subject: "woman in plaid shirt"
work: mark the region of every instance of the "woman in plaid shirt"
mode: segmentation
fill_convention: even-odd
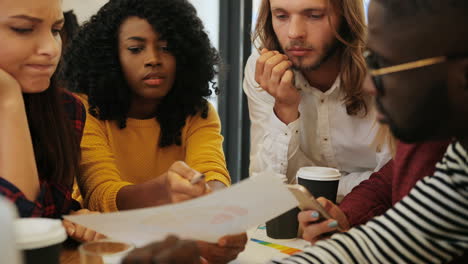
[[[85,118],[84,106],[69,93],[62,90],[56,84],[54,75],[61,57],[61,39],[59,34],[64,24],[60,0],[45,0],[41,1],[27,0],[22,1],[7,0],[0,2],[0,86],[0,118],[3,122],[0,131],[0,194],[6,197],[15,204],[21,217],[41,217],[60,218],[63,214],[78,213],[88,213],[88,210],[80,210],[79,204],[70,197],[74,178],[79,172],[78,166],[80,156],[79,145]],[[99,236],[95,232],[69,223],[64,223],[69,235],[79,240],[92,240]]]

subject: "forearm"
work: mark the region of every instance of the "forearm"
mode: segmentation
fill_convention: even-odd
[[[389,161],[379,172],[374,173],[369,179],[362,182],[349,193],[343,200],[339,206],[341,210],[345,213],[351,226],[365,223],[373,217],[381,215],[392,206],[392,187],[393,161]]]
[[[371,176],[373,172],[371,171],[365,171],[361,172],[355,172],[344,175],[340,180],[337,192],[337,196],[341,196],[343,197],[347,195],[352,192],[352,190],[362,182],[366,180]]]
[[[128,185],[121,188],[117,194],[116,202],[118,210],[124,210],[140,208],[146,207],[157,206],[166,204],[171,203],[170,197],[166,187],[165,188],[164,176],[161,176],[154,179],[144,183],[140,184],[132,185]]]
[[[252,132],[255,136],[254,138],[256,146],[252,151],[251,158],[251,173],[259,173],[267,171],[283,175],[287,174],[289,162],[293,159],[308,160],[301,152],[299,144],[301,132],[299,128],[301,121],[298,119],[287,125],[282,122],[276,115],[273,110],[270,110],[269,117],[266,121],[260,124],[256,124],[255,127],[260,128],[260,131]],[[254,124],[251,125],[254,129]]]
[[[0,119],[3,123],[0,133],[0,177],[4,178],[13,184],[24,193],[27,199],[34,201],[39,191],[39,180],[34,153],[32,142],[25,110],[23,98],[19,90],[17,95],[8,100],[0,100]]]

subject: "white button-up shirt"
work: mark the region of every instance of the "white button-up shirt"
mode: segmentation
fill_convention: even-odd
[[[372,101],[367,102],[368,113],[365,117],[348,115],[343,100],[344,92],[341,88],[339,76],[329,90],[325,92],[310,86],[308,82],[300,72],[295,72],[295,86],[300,89],[301,99],[299,107],[300,117],[295,121],[287,125],[278,119],[273,110],[275,99],[260,88],[255,80],[255,70],[258,53],[254,53],[248,60],[245,70],[245,75],[243,88],[248,98],[249,113],[251,122],[250,176],[262,172],[268,172],[276,175],[291,183],[295,181],[295,175],[299,168],[305,166],[319,166],[332,167],[340,170],[343,176],[338,187],[338,194],[339,200],[361,182],[385,165],[391,158],[390,150],[387,145],[383,146],[380,152],[376,152],[376,147],[372,144],[379,128],[376,118],[376,110]]]

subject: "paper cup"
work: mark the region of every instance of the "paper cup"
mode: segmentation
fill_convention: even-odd
[[[14,229],[14,222],[17,217],[16,209],[11,202],[0,196],[0,221],[1,225],[0,240],[0,253],[1,263],[18,264],[23,263],[20,253],[16,246],[15,241],[16,241]]]
[[[266,232],[268,237],[275,239],[290,239],[298,237],[298,229],[299,225],[298,221],[297,216],[300,211],[300,209],[296,207],[296,208],[290,210],[266,222]]]
[[[333,202],[336,203],[337,192],[339,181],[341,177],[341,173],[337,169],[325,167],[303,167],[299,169],[296,175],[298,184],[303,185],[311,194],[317,198],[320,197],[324,197]]]
[[[134,249],[133,245],[128,243],[107,239],[104,239],[95,241],[82,244],[79,248],[80,258],[80,264],[119,264],[127,254]]]
[[[41,218],[23,218],[15,220],[15,232],[17,248],[23,252],[25,261],[26,264],[41,263],[59,264],[60,252],[62,247],[62,243],[67,237],[65,230],[60,220]]]

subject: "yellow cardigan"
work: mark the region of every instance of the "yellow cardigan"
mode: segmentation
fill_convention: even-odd
[[[159,147],[160,126],[156,118],[144,120],[127,118],[127,128],[119,129],[115,121],[103,121],[98,119],[90,114],[87,115],[81,147],[82,153],[81,174],[77,181],[83,197],[79,197],[79,192],[75,192],[74,198],[81,200],[85,208],[105,212],[118,210],[116,203],[117,194],[122,187],[133,184],[143,183],[166,172],[175,161],[181,160],[186,162],[192,168],[206,175],[206,181],[218,180],[228,186],[230,185],[230,177],[226,167],[225,157],[222,148],[223,137],[220,133],[220,121],[216,111],[210,103],[207,120],[198,115],[188,117],[185,125],[182,129],[182,146],[173,145],[163,148]],[[86,97],[80,97],[88,110],[88,103]]]

